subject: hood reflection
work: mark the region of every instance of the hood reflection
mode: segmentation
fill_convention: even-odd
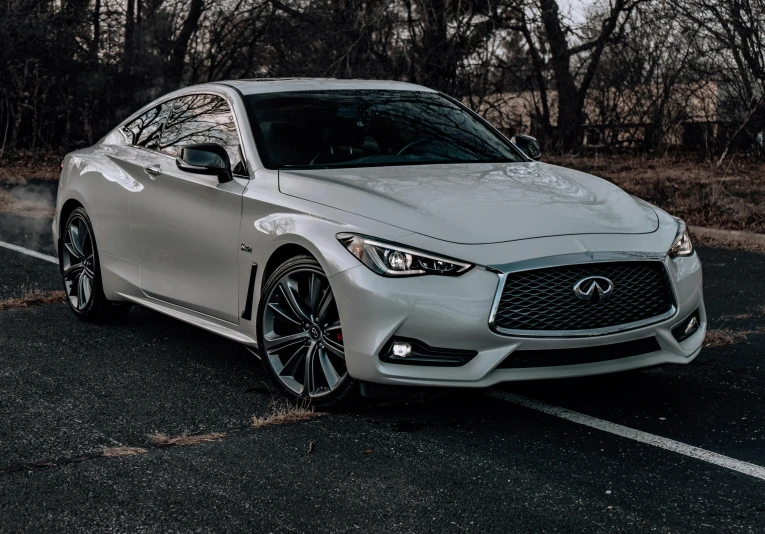
[[[463,164],[356,168],[290,171],[280,171],[280,188],[282,192],[376,219],[411,231],[454,242],[469,243],[486,243],[545,236],[584,233],[645,233],[654,231],[659,225],[656,214],[640,205],[629,195],[607,181],[575,171],[539,163],[487,163],[483,164]]]

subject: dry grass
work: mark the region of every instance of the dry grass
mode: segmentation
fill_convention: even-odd
[[[749,335],[761,334],[765,333],[765,328],[760,328],[749,330],[733,330],[725,328],[721,328],[719,329],[711,329],[707,330],[703,346],[706,348],[710,348],[724,346],[739,343],[745,341]]]
[[[742,342],[746,340],[749,335],[765,334],[765,325],[747,329],[735,329],[724,326],[720,328],[707,330],[704,342],[704,347],[708,348],[724,346]],[[750,309],[743,313],[731,314],[725,314],[719,317],[718,321],[726,325],[732,322],[755,320],[760,320],[765,317],[765,305],[761,305],[752,310]]]
[[[306,405],[295,405],[285,400],[284,402],[277,402],[273,403],[268,414],[262,417],[254,416],[252,422],[252,426],[257,428],[274,425],[293,423],[302,421],[325,415],[323,412],[316,412],[311,408]]]
[[[704,342],[704,347],[707,348],[719,347],[737,343],[746,339],[746,335],[739,332],[735,332],[729,329],[710,329],[707,330]]]
[[[711,163],[700,161],[691,157],[676,157],[652,158],[630,155],[596,155],[576,158],[557,156],[546,157],[545,161],[590,173],[613,182],[627,191],[685,219],[691,225],[765,233],[765,163],[758,161],[733,157],[720,168]]]
[[[36,289],[28,290],[24,289],[21,297],[4,300],[0,300],[0,311],[16,308],[23,308],[35,306],[46,305],[65,302],[66,298],[64,291],[56,291],[44,292]]]
[[[129,457],[147,453],[148,451],[147,449],[139,447],[119,446],[120,447],[115,447],[104,449],[103,456],[108,457]]]
[[[698,235],[691,231],[694,245],[715,248],[723,248],[733,250],[739,250],[751,252],[765,253],[765,244],[751,241],[743,241],[736,239],[724,239],[703,235]]]
[[[213,432],[213,433],[193,435],[185,435],[174,437],[167,436],[166,434],[158,433],[148,436],[153,445],[159,447],[184,446],[197,445],[203,443],[218,441],[228,434],[224,432]]]

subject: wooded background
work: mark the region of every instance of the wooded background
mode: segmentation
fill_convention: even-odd
[[[762,132],[765,128],[765,0],[591,0],[583,4],[565,4],[550,0],[3,0],[0,4],[0,156],[31,150],[59,151],[91,144],[133,111],[164,93],[187,84],[235,78],[306,76],[403,80],[433,87],[457,98],[486,115],[509,132],[536,134],[548,150],[570,153],[594,145],[603,150],[633,150],[659,154],[678,147],[693,148],[709,159],[734,150],[762,155]]]

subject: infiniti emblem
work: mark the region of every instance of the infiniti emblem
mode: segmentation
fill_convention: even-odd
[[[315,326],[312,326],[309,331],[309,334],[312,340],[317,340],[321,337],[321,333],[319,329]]]
[[[579,280],[574,286],[573,290],[575,295],[581,300],[589,302],[598,302],[611,296],[614,289],[614,285],[612,281],[604,277],[598,276],[591,276]]]

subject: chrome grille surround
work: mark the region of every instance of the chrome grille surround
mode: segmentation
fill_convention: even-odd
[[[587,337],[611,334],[635,329],[664,321],[677,314],[675,289],[666,267],[667,255],[663,254],[628,252],[589,252],[563,255],[523,261],[508,264],[488,266],[488,270],[495,272],[500,276],[489,319],[490,329],[499,334],[518,337]],[[588,263],[592,266],[616,262],[649,262],[660,265],[666,278],[665,284],[670,304],[666,311],[654,316],[624,323],[593,328],[571,329],[524,329],[506,328],[501,325],[502,320],[497,321],[507,279],[514,273],[539,270],[557,267],[580,267],[586,269]]]

